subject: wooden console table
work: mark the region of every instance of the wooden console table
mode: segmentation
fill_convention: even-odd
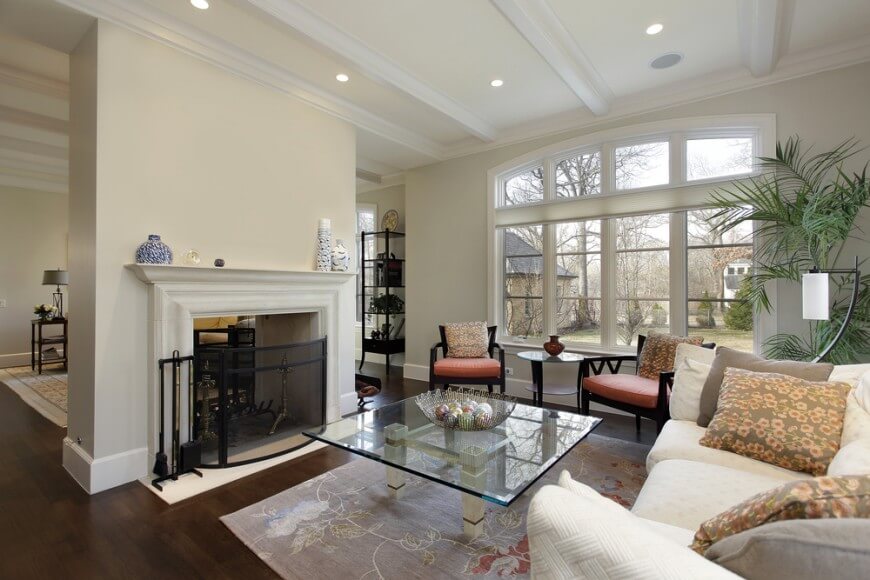
[[[37,319],[31,321],[31,368],[41,374],[43,365],[63,364],[64,370],[67,370],[68,356],[68,319],[41,320]],[[43,354],[43,347],[48,345],[62,345],[63,351],[63,355],[56,358],[44,359]],[[48,336],[43,336],[43,329],[47,326],[56,326],[61,325],[62,333]]]

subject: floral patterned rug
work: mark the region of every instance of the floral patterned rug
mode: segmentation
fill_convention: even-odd
[[[63,428],[67,425],[67,401],[68,395],[66,371],[50,368],[44,368],[43,373],[39,374],[28,366],[0,369],[0,381],[14,391],[26,402],[41,414]]]
[[[650,447],[592,434],[507,509],[487,502],[484,534],[472,541],[462,536],[460,491],[420,478],[407,477],[405,496],[395,501],[386,492],[384,465],[361,458],[220,519],[224,524],[281,577],[287,579],[345,578],[382,579],[481,577],[529,577],[530,566],[525,514],[531,497],[543,485],[555,483],[562,470],[628,508],[633,504],[646,477],[643,463]]]

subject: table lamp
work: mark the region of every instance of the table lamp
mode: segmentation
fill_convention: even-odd
[[[808,320],[830,320],[829,291],[829,274],[852,274],[854,278],[854,284],[850,303],[841,327],[830,343],[812,362],[818,362],[827,357],[844,334],[853,315],[858,300],[861,276],[858,266],[858,260],[856,256],[854,269],[836,269],[822,270],[814,268],[802,276],[802,293],[803,319]]]
[[[42,285],[56,286],[56,290],[53,294],[53,304],[58,310],[57,318],[64,319],[63,304],[63,295],[61,290],[61,286],[66,286],[69,282],[69,275],[67,271],[59,269],[54,270],[44,270]]]

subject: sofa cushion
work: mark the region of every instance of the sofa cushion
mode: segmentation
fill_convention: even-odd
[[[870,476],[856,476],[828,477],[824,476],[783,484],[773,489],[756,494],[702,523],[695,535],[692,549],[703,554],[711,546],[722,539],[765,524],[778,521],[805,519],[870,518]]]
[[[654,332],[650,332],[646,338],[640,354],[638,376],[657,381],[660,373],[673,371],[677,346],[684,343],[700,346],[704,339],[700,336],[688,337],[683,337]]]
[[[780,361],[768,360],[749,353],[739,351],[725,347],[719,347],[716,352],[716,356],[711,366],[711,371],[705,383],[701,397],[698,424],[704,427],[708,425],[714,414],[717,407],[719,392],[726,368],[734,368],[762,372],[770,372],[783,374],[796,377],[815,382],[827,381],[833,369],[833,365],[826,363],[810,363],[790,361]]]
[[[829,465],[827,475],[831,476],[854,475],[870,475],[870,441],[861,439],[858,439],[840,448]]]
[[[656,532],[642,521],[610,500],[597,494],[579,494],[564,487],[549,485],[543,487],[532,499],[528,511],[527,524],[532,574],[537,579],[575,578],[580,579],[701,579],[738,578],[731,573]]]
[[[777,482],[784,482],[802,478],[811,478],[808,474],[796,472],[762,462],[729,452],[702,446],[698,442],[705,433],[705,429],[690,421],[678,421],[672,420],[667,422],[647,457],[646,463],[647,471],[651,472],[654,466],[662,461],[673,459],[681,459],[701,462],[765,476]]]
[[[487,326],[485,322],[444,323],[445,336],[447,345],[447,357],[456,358],[481,358],[488,354],[489,338]]]
[[[769,580],[775,578],[787,578],[791,580],[816,580],[820,578],[865,578],[870,568],[870,520],[858,519],[794,520],[770,523],[726,538],[714,544],[705,552],[705,557],[725,568],[750,580]]]
[[[870,364],[864,363],[862,364],[836,365],[833,369],[827,380],[834,382],[844,382],[849,384],[854,387],[858,384],[862,376],[866,374],[870,380]]]
[[[668,460],[657,464],[651,471],[632,508],[632,512],[637,516],[683,528],[696,530],[700,524],[757,493],[777,487],[783,483],[780,479],[730,468],[692,461]]]
[[[817,475],[823,475],[840,446],[847,397],[852,389],[845,383],[810,382],[795,377],[774,373],[763,373],[727,368],[720,392],[717,411],[700,441],[701,445],[728,451],[785,468]]]
[[[436,375],[444,377],[469,378],[499,378],[501,370],[500,361],[494,359],[482,357],[483,358],[447,358],[437,360],[434,365],[434,370]]]
[[[602,374],[583,378],[583,389],[611,400],[629,404],[644,408],[656,409],[659,385],[658,381],[630,374]]]
[[[840,445],[845,446],[854,441],[859,440],[863,440],[870,441],[870,413],[861,404],[858,397],[861,390],[860,386],[851,392],[847,398],[842,437]]]

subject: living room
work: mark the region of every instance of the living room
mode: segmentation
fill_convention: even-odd
[[[864,110],[870,82],[870,11],[864,1],[759,0],[581,3],[564,0],[488,0],[440,3],[330,0],[0,0],[0,412],[5,436],[1,575],[20,578],[53,576],[406,577],[859,577],[870,560],[866,519],[870,513],[870,347],[866,269],[870,122]]]

